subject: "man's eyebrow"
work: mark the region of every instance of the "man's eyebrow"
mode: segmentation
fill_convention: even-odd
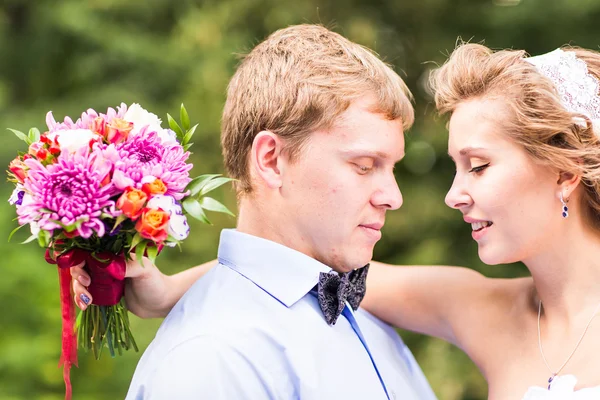
[[[390,154],[380,151],[376,151],[360,149],[346,149],[341,151],[342,153],[351,157],[364,157],[377,158],[385,160],[389,160],[394,158]],[[396,162],[400,161],[405,155],[404,151],[397,160],[393,160]]]

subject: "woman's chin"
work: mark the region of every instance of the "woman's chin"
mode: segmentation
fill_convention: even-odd
[[[491,265],[508,264],[514,261],[508,261],[509,255],[497,251],[493,251],[493,249],[479,247],[478,253],[480,260],[487,265]]]

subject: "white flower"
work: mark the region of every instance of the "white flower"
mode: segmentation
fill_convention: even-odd
[[[18,207],[26,206],[32,204],[34,201],[33,197],[29,194],[30,193],[25,192],[20,206]]]
[[[155,195],[147,202],[147,207],[153,209],[159,208],[166,212],[170,215],[168,230],[170,236],[179,241],[184,240],[189,234],[190,229],[186,218],[183,214],[182,208],[172,196],[164,195]]]
[[[160,138],[163,145],[169,144],[173,144],[178,143],[177,140],[176,134],[173,130],[169,129],[162,129],[158,131],[157,132],[159,138]]]
[[[39,232],[40,232],[40,228],[37,222],[35,221],[34,221],[29,224],[30,226],[30,230],[33,236],[38,236]]]
[[[52,132],[48,134],[49,139],[54,140],[55,138],[58,142],[61,152],[66,151],[70,153],[75,153],[80,149],[89,146],[91,140],[94,139],[99,138],[99,135],[87,129],[73,129],[71,130],[60,130]]]
[[[131,134],[133,135],[138,134],[140,130],[146,126],[149,126],[149,131],[153,131],[158,133],[163,130],[161,127],[161,119],[155,114],[151,113],[144,109],[137,103],[133,103],[127,110],[125,114],[123,119],[134,124]]]
[[[17,184],[10,197],[8,201],[10,203],[9,204],[13,205],[17,204],[21,200],[22,201],[24,194],[22,195],[19,193],[24,192],[24,188],[22,184],[18,183]],[[20,195],[21,196],[21,199],[20,199]]]
[[[167,212],[171,215],[172,214],[182,214],[182,209],[181,207],[172,196],[164,195],[154,195],[148,202],[146,207],[153,209],[159,208]]]
[[[24,192],[22,199],[20,204],[17,204],[17,208],[23,206],[27,206],[33,202],[33,197],[29,194],[24,191],[22,185],[18,184],[11,197],[11,201],[15,193],[20,192]],[[32,235],[37,236],[40,230],[39,225],[37,221],[33,221],[29,223],[30,229]]]
[[[187,220],[185,216],[181,214],[171,214],[169,222],[169,227],[168,231],[169,235],[179,241],[186,239],[189,234],[190,230]]]

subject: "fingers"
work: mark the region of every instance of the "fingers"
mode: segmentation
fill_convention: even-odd
[[[80,280],[73,279],[73,285],[74,299],[76,304],[81,310],[85,310],[89,304],[93,301],[91,294],[87,290],[85,286],[81,284]]]
[[[73,279],[72,284],[74,295],[74,299],[76,304],[80,309],[85,310],[92,301],[92,296],[87,290],[87,286],[90,286],[91,280],[89,274],[83,269],[84,263],[78,265],[70,268],[71,275]]]
[[[74,281],[78,281],[79,282],[84,286],[89,286],[91,282],[90,276],[89,275],[83,268],[85,264],[86,263],[82,263],[70,268],[71,275]]]

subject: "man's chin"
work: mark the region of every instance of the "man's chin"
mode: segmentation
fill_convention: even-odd
[[[371,262],[373,254],[372,251],[367,254],[366,254],[355,257],[351,259],[346,260],[346,262],[344,266],[344,272],[347,272],[363,267]]]

